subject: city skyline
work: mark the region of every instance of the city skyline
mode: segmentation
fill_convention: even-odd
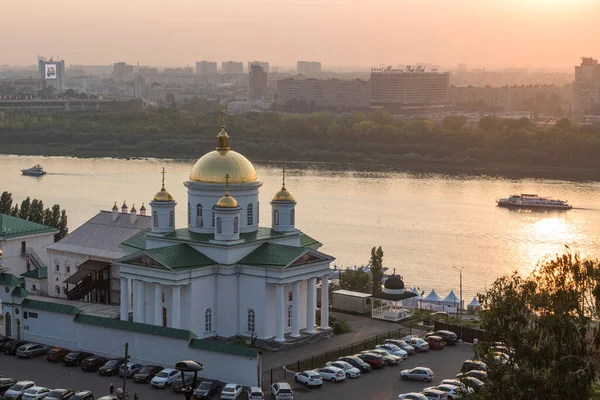
[[[0,44],[5,56],[1,64],[32,65],[37,55],[55,55],[71,64],[104,65],[119,61],[149,65],[191,65],[200,60],[226,61],[263,59],[277,66],[294,66],[298,60],[319,60],[326,69],[345,67],[367,68],[381,64],[398,65],[410,60],[428,62],[448,67],[461,62],[473,67],[544,67],[548,69],[567,69],[583,56],[592,56],[600,30],[593,19],[600,14],[600,3],[589,0],[512,0],[483,2],[475,0],[408,2],[393,3],[387,0],[376,0],[367,4],[343,3],[336,0],[279,3],[269,0],[246,3],[236,0],[198,6],[187,0],[174,0],[167,5],[156,0],[141,2],[135,0],[125,3],[113,1],[86,4],[84,12],[74,0],[59,0],[49,15],[38,0],[5,4],[0,20],[0,32],[6,35],[27,28],[27,35],[12,35],[13,40]]]

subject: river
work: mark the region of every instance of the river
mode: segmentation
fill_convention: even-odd
[[[459,295],[459,272],[452,267],[463,267],[463,296],[467,304],[475,294],[484,290],[498,277],[516,270],[526,274],[545,256],[564,252],[565,245],[585,256],[597,257],[600,246],[600,183],[528,179],[513,180],[480,176],[455,176],[385,172],[331,171],[320,166],[296,168],[288,164],[287,185],[297,199],[296,226],[324,244],[321,250],[337,258],[334,264],[343,268],[367,263],[373,246],[383,246],[385,266],[403,276],[407,284],[428,292],[434,287],[439,295],[445,296],[451,288]],[[10,191],[18,202],[28,196],[43,200],[46,207],[56,203],[67,210],[71,232],[101,210],[110,210],[115,202],[139,206],[148,202],[160,187],[160,170],[163,166],[167,169],[166,185],[179,203],[176,222],[177,227],[184,227],[187,221],[185,181],[193,162],[153,160],[88,159],[0,155],[0,191]],[[575,209],[559,212],[518,212],[496,207],[494,199],[516,193],[533,193],[569,200]],[[273,166],[255,165],[259,178],[264,183],[260,196],[261,204],[266,205],[281,185],[281,171]],[[40,162],[49,173],[40,178],[22,176],[20,170]],[[270,226],[270,212],[261,212],[261,226]]]

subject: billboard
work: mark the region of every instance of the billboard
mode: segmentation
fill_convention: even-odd
[[[57,68],[56,64],[46,64],[44,65],[45,69],[45,79],[57,79]]]

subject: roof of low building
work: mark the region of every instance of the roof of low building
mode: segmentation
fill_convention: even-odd
[[[137,233],[121,243],[121,246],[125,246],[129,248],[140,250],[146,249],[146,234],[152,229],[148,228],[141,231]]]
[[[6,272],[2,272],[4,273],[0,273],[0,285],[8,286],[10,287],[19,286],[22,284],[22,280],[17,277],[16,276]]]
[[[247,255],[238,262],[239,264],[248,265],[256,265],[260,266],[281,268],[285,267],[297,259],[308,251],[306,248],[272,243],[264,243],[252,252]]]
[[[117,319],[81,314],[77,314],[74,319],[75,322],[85,324],[112,329],[116,329],[145,334],[172,338],[179,339],[190,340],[196,337],[195,334],[188,330],[179,329],[128,321]]]
[[[61,304],[56,302],[48,301],[43,301],[31,299],[26,299],[22,302],[21,306],[28,309],[33,309],[58,313],[71,315],[75,315],[81,312],[81,310],[73,305],[65,304]]]
[[[300,245],[303,247],[309,247],[317,249],[322,246],[322,243],[321,243],[315,239],[306,234],[302,232],[300,234]]]
[[[5,214],[0,214],[0,238],[7,239],[17,237],[27,236],[48,233],[56,233],[59,231],[55,228],[51,227]]]
[[[12,297],[17,297],[26,298],[29,294],[25,289],[19,286],[18,286],[14,288],[11,294]]]
[[[368,293],[364,293],[360,292],[346,290],[340,289],[342,290],[337,290],[332,292],[332,294],[336,294],[341,295],[352,297],[365,298],[371,297],[372,295]]]
[[[26,278],[43,279],[47,279],[48,275],[47,267],[43,267],[39,268],[36,268],[22,274],[21,273],[21,277]]]
[[[176,245],[164,247],[142,250],[119,259],[118,262],[157,268],[164,268],[172,270],[188,269],[216,265],[216,262],[193,248],[185,244],[176,244]]]

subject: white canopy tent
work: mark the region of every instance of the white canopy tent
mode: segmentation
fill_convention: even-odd
[[[467,306],[467,310],[470,311],[474,311],[481,308],[481,304],[479,302],[476,295],[473,299]]]
[[[443,304],[451,306],[455,306],[459,304],[460,303],[460,299],[456,295],[452,289],[450,292],[442,301]]]

